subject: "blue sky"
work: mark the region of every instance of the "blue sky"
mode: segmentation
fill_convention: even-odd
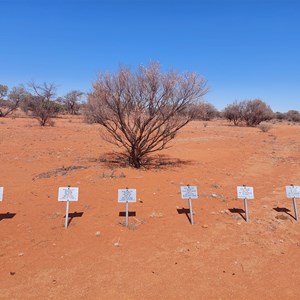
[[[38,83],[53,82],[58,85],[58,95],[62,95],[73,89],[89,92],[99,72],[109,71],[116,72],[120,64],[134,68],[141,64],[146,65],[152,60],[160,62],[163,71],[174,69],[180,72],[194,71],[205,77],[211,90],[204,99],[216,106],[220,110],[235,100],[259,98],[269,104],[274,111],[300,110],[300,1],[296,0],[176,0],[110,0],[59,0],[0,0],[0,83],[11,87],[34,80]]]

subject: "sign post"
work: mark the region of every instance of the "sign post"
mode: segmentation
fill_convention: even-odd
[[[69,214],[69,205],[70,201],[78,201],[78,194],[79,188],[77,187],[73,187],[67,186],[69,187],[60,187],[58,191],[58,201],[62,201],[66,202],[66,207],[65,226],[65,230],[68,226]]]
[[[298,222],[298,214],[297,207],[296,198],[300,198],[300,186],[294,186],[292,183],[290,186],[286,186],[286,192],[287,198],[291,198],[293,199],[293,203],[295,215],[295,218]]]
[[[186,186],[181,186],[181,195],[182,199],[188,199],[189,201],[189,203],[190,219],[192,226],[194,223],[193,212],[192,203],[192,199],[198,199],[198,195],[197,188],[196,186],[192,186],[188,185]]]
[[[0,187],[0,201],[3,201],[3,194],[4,188],[2,187]]]
[[[125,188],[127,189],[118,189],[118,203],[126,203],[126,210],[125,214],[126,218],[125,222],[127,228],[128,225],[129,207],[129,202],[136,202],[136,189],[131,189]]]
[[[245,185],[241,186],[237,186],[237,198],[239,199],[244,199],[245,217],[247,223],[249,219],[248,212],[248,203],[247,201],[251,199],[254,199],[254,194],[253,187],[249,187]]]

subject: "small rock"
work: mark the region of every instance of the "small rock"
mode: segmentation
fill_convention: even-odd
[[[23,256],[24,254],[25,253],[21,252],[17,255],[19,256]]]
[[[202,228],[206,228],[210,227],[206,224],[202,225]]]
[[[16,274],[16,272],[12,272],[11,270],[10,275],[12,275],[12,276]]]
[[[101,233],[100,231],[96,231],[95,235],[98,237],[102,234]]]

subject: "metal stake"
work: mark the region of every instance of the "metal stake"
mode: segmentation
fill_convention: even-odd
[[[65,225],[65,229],[67,229],[68,225],[68,220],[69,216],[68,218],[69,212],[69,202],[70,190],[70,186],[68,186],[67,198],[66,205],[66,214]]]
[[[296,202],[296,198],[294,196],[293,201],[293,203],[295,215],[296,220],[298,221],[298,214]]]
[[[190,214],[191,224],[193,225],[194,224],[193,215],[192,202],[190,197],[189,200],[189,206]]]
[[[69,216],[68,218],[69,212],[69,200],[67,200],[66,203],[66,213],[65,226],[65,230],[68,226],[68,220]]]
[[[248,211],[247,198],[244,199],[245,214],[246,218],[246,222],[248,222]]]
[[[128,213],[129,215],[128,210],[128,201],[126,201],[126,226],[128,226]]]

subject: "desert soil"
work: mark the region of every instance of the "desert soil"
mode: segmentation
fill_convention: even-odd
[[[292,183],[300,185],[300,126],[286,123],[275,124],[269,132],[263,132],[256,128],[230,126],[226,121],[194,122],[185,127],[171,143],[171,147],[161,152],[160,165],[144,170],[137,170],[112,162],[108,153],[118,149],[102,140],[99,126],[84,124],[79,117],[64,117],[56,120],[55,127],[40,127],[36,120],[28,118],[0,119],[0,186],[4,186],[4,196],[0,206],[0,299],[111,299],[300,299],[300,223],[295,220],[292,200],[286,197],[285,186]],[[79,201],[70,203],[70,220],[68,229],[64,229],[65,203],[57,201],[58,187],[68,185],[79,187]],[[137,202],[128,205],[131,212],[128,229],[124,225],[124,205],[117,202],[117,190],[124,187],[137,188]],[[199,200],[193,200],[194,218],[195,224],[191,225],[188,218],[188,201],[181,199],[180,186],[188,184],[198,186]],[[236,199],[236,186],[245,184],[254,187],[255,200],[249,201],[249,223],[244,220],[244,202]]]

